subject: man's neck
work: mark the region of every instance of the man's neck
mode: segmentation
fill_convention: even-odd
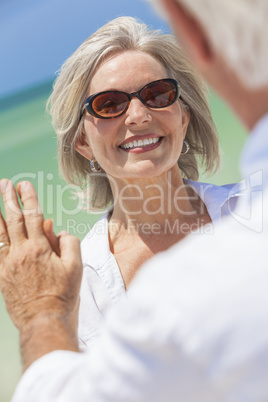
[[[240,101],[236,102],[235,103],[235,99],[231,105],[234,111],[245,126],[247,130],[252,131],[255,126],[262,117],[268,113],[268,87],[265,88],[255,89],[246,89],[243,91],[241,93]]]

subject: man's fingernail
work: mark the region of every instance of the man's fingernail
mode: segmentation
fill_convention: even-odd
[[[26,191],[28,188],[29,183],[26,181],[22,181],[20,185],[21,192],[22,191]]]
[[[9,180],[4,179],[0,181],[0,189],[2,193],[6,191],[9,185]]]

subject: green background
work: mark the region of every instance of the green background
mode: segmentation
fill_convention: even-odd
[[[0,100],[0,177],[12,179],[15,184],[24,179],[31,180],[35,186],[46,218],[53,218],[56,232],[65,229],[82,239],[100,215],[91,215],[81,210],[79,203],[74,197],[71,190],[59,176],[57,167],[56,146],[56,139],[48,116],[45,111],[45,105],[51,89],[51,81],[40,86],[4,99]],[[222,155],[222,171],[209,178],[201,175],[200,180],[218,184],[224,184],[238,181],[241,179],[239,171],[239,155],[246,138],[246,132],[231,112],[215,95],[211,93],[211,109],[219,132]],[[9,402],[21,372],[19,349],[18,334],[7,314],[3,300],[0,294],[0,402]]]

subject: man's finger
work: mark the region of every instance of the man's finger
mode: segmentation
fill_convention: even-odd
[[[29,238],[35,237],[37,236],[44,235],[43,226],[44,217],[40,206],[36,192],[32,184],[28,181],[24,181],[19,183],[17,188],[23,205],[23,210],[25,225],[28,237]]]
[[[8,236],[6,224],[4,219],[2,215],[1,208],[0,211],[0,242],[9,242],[9,238]]]
[[[59,244],[59,240],[57,236],[55,234],[53,230],[53,220],[51,219],[45,219],[43,223],[43,229],[46,236],[54,252],[58,255],[60,255]]]
[[[66,267],[70,267],[70,269],[80,270],[80,274],[82,277],[82,263],[81,254],[80,243],[79,239],[74,236],[69,235],[67,232],[61,232],[59,235],[59,244],[61,259],[64,264]]]
[[[15,189],[11,181],[6,179],[0,180],[0,189],[3,201],[6,220],[5,226],[7,231],[7,234],[12,244],[16,245],[17,242],[20,242],[26,239],[26,234],[23,214],[19,204],[17,194]],[[2,230],[4,230],[4,227],[2,223]]]
[[[0,255],[3,255],[3,252],[5,248],[5,253],[8,253],[9,249],[9,245],[10,243],[9,239],[5,222],[0,209]],[[6,244],[8,245],[5,245]]]

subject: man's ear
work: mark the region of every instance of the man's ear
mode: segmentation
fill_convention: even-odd
[[[90,160],[92,157],[92,151],[90,146],[83,131],[82,132],[77,139],[75,144],[75,148],[77,152],[78,152],[87,159]]]
[[[161,0],[164,6],[168,15],[169,20],[174,32],[185,49],[197,67],[201,70],[209,64],[210,64],[214,57],[213,50],[204,29],[194,16],[189,13],[177,0]]]

